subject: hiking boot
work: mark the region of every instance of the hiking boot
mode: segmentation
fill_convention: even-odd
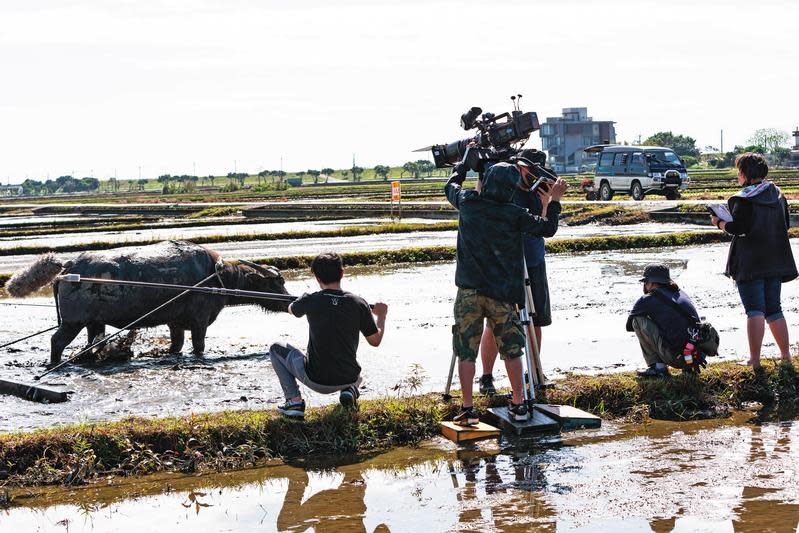
[[[491,374],[487,374],[480,377],[479,382],[479,391],[481,395],[490,396],[494,396],[496,393],[496,389],[493,382],[493,377]]]
[[[304,400],[296,401],[287,400],[284,404],[278,406],[277,408],[280,414],[288,418],[297,419],[304,419],[305,405]]]
[[[350,386],[345,389],[341,390],[339,400],[341,405],[346,409],[357,409],[357,400],[360,394],[358,390],[355,386]]]
[[[667,367],[659,369],[654,365],[653,365],[642,371],[637,371],[638,377],[645,378],[666,378],[671,377]]]
[[[508,410],[510,416],[514,421],[521,422],[526,422],[528,419],[528,410],[526,404],[516,404],[510,403]]]
[[[459,414],[454,417],[453,420],[454,423],[461,426],[470,426],[479,424],[479,414],[474,407],[461,407]]]

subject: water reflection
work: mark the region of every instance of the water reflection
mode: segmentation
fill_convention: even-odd
[[[447,531],[651,531],[662,533],[683,531],[796,532],[799,525],[798,426],[792,423],[751,425],[738,414],[732,420],[679,423],[654,422],[645,426],[615,427],[563,435],[559,441],[546,443],[521,441],[481,444],[467,450],[439,440],[431,447],[397,450],[358,462],[327,468],[278,465],[224,474],[116,480],[114,485],[16,491],[12,506],[0,515],[0,531],[164,531],[201,531],[432,532]]]

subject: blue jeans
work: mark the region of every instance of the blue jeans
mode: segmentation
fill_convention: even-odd
[[[768,323],[784,318],[781,308],[780,298],[782,281],[780,277],[770,277],[737,282],[738,291],[748,317],[764,316]]]

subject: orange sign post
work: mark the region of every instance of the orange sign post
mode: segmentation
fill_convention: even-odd
[[[398,206],[398,216],[401,221],[401,206],[402,208],[401,199],[401,185],[399,181],[392,181],[391,186],[391,218],[394,218],[393,214],[394,210],[394,202],[397,202]]]

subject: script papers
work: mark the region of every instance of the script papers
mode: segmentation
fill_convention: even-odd
[[[709,211],[715,216],[721,220],[726,222],[730,222],[733,220],[732,216],[729,211],[727,206],[723,204],[710,204],[706,206]]]

